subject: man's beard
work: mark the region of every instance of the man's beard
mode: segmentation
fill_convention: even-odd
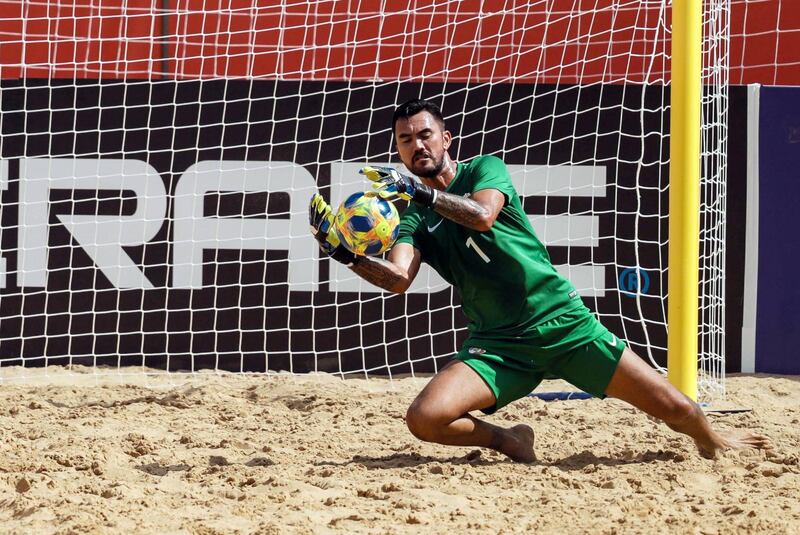
[[[424,169],[420,169],[415,166],[412,161],[412,172],[419,177],[427,178],[432,179],[439,175],[443,169],[445,165],[445,155],[443,152],[438,161],[434,159],[431,154],[430,158],[434,163],[433,167]]]

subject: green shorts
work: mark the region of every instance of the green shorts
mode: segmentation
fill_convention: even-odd
[[[493,339],[486,337],[469,337],[455,358],[462,361],[475,370],[492,390],[496,398],[496,404],[483,410],[487,415],[517,399],[527,396],[547,376],[554,376],[565,380],[584,391],[601,398],[605,397],[605,391],[615,371],[625,347],[624,342],[608,331],[587,308],[581,307],[545,322],[535,328],[534,332],[528,335],[511,339]]]

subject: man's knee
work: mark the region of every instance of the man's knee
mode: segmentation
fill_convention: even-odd
[[[416,437],[421,440],[435,443],[440,435],[440,429],[450,423],[445,415],[425,404],[415,400],[409,407],[406,414],[406,424],[410,432]]]

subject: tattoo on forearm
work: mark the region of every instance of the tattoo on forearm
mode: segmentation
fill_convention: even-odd
[[[486,209],[478,203],[473,200],[444,192],[439,192],[436,202],[435,211],[444,217],[455,222],[460,225],[473,228],[480,223],[482,219],[489,215]]]
[[[377,286],[387,290],[391,290],[404,279],[393,264],[381,258],[363,257],[351,268],[354,272],[367,281]]]

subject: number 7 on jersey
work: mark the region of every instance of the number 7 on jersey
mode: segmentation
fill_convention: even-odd
[[[477,253],[486,263],[490,263],[490,258],[484,253],[473,239],[472,237],[468,237],[466,241],[466,246],[474,248]]]

